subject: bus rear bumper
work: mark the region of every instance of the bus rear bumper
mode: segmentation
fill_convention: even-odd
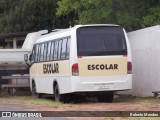
[[[79,80],[76,81],[75,79],[76,82],[72,88],[72,92],[93,92],[108,91],[119,91],[128,90],[132,89],[132,75],[130,74],[131,75],[126,75],[128,76],[124,78],[126,79],[112,80],[108,80],[110,79],[104,80],[103,76],[101,79],[95,80],[94,81],[95,77],[93,78],[86,78],[89,79],[85,81],[84,79],[83,81],[79,79]]]

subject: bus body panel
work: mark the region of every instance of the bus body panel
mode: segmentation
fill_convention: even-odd
[[[118,55],[100,56],[78,56],[77,51],[77,29],[82,27],[89,26],[117,26],[111,25],[79,25],[71,29],[58,32],[51,34],[45,35],[38,40],[36,44],[49,41],[58,39],[70,36],[70,52],[68,62],[68,67],[66,66],[62,66],[63,68],[68,70],[69,74],[66,75],[62,74],[53,75],[55,74],[48,75],[48,74],[39,75],[37,71],[40,71],[37,69],[41,69],[42,72],[42,68],[37,68],[41,65],[39,64],[43,64],[46,62],[34,63],[32,65],[30,71],[30,84],[32,87],[32,80],[34,80],[36,84],[37,92],[39,93],[54,94],[53,89],[53,84],[56,80],[61,91],[59,92],[62,94],[70,93],[83,92],[81,93],[90,92],[111,91],[127,90],[132,88],[132,74],[128,74],[127,71],[127,61],[132,62],[131,56],[131,52],[129,43],[125,30],[123,29],[124,34],[127,47],[127,54],[126,56],[122,55]],[[103,59],[107,61],[107,59],[121,59],[125,59],[125,68],[123,74],[119,73],[112,73],[105,75],[106,72],[103,73],[98,75],[90,73],[87,75],[82,74],[82,76],[79,72],[79,76],[73,76],[72,73],[72,67],[74,64],[78,64],[80,69],[81,67],[78,61],[82,61],[82,65],[83,64],[83,60],[87,60],[87,63],[92,63],[95,59],[99,59],[97,63],[95,62],[96,64],[100,64],[100,61],[103,61]],[[55,63],[55,62],[59,63],[64,61],[66,60],[61,60],[57,61],[48,61],[48,63]],[[82,72],[83,70],[78,69]]]
[[[65,89],[60,89],[61,91],[59,92],[63,93],[72,91],[71,88],[71,82],[70,78],[71,78],[69,66],[70,66],[69,61],[70,60],[65,60],[61,61],[47,62],[37,63],[33,64],[31,70],[30,68],[31,76],[31,81],[34,80],[34,81],[36,85],[36,89],[38,93],[54,94],[53,93],[53,84],[56,80],[57,81],[60,87],[64,88]],[[49,73],[49,74],[46,73],[44,75],[44,70],[48,69],[48,70],[52,70],[49,68],[44,69],[43,67],[47,65],[54,64],[52,65],[56,64],[57,62],[59,65],[58,72],[60,73],[51,73],[53,74]],[[47,87],[42,87],[42,86],[46,86]],[[33,82],[29,82],[31,83]],[[51,71],[48,71],[49,72]],[[46,70],[45,73],[46,71],[47,72]]]
[[[131,58],[131,54],[129,42],[124,29],[123,30],[125,36],[127,47],[127,53],[129,53],[125,56],[121,55],[101,56],[83,56],[80,58],[78,58],[77,51],[77,41],[75,42],[74,40],[74,49],[71,50],[72,54],[70,55],[74,55],[72,59],[71,57],[71,66],[76,63],[78,63],[79,71],[79,76],[72,76],[71,78],[72,82],[72,92],[87,92],[110,91],[127,90],[132,89],[132,74],[127,74],[127,63],[128,61],[132,62]],[[95,72],[91,73],[93,72],[88,73],[89,75],[88,74],[87,76],[87,71],[84,70],[85,66],[87,70],[87,68],[88,67],[83,64],[87,61],[85,60],[88,59],[88,64],[93,63],[98,64],[102,64],[99,62],[92,62],[96,59],[104,60],[111,59],[115,60],[118,59],[123,59],[125,60],[124,65],[125,63],[125,69],[123,73],[115,74],[111,72],[110,75],[106,71],[100,75],[97,76]],[[79,64],[79,60],[83,61],[84,60],[85,62],[81,64]],[[82,72],[86,74],[83,76],[82,77],[80,71],[84,71]],[[80,70],[81,68],[83,70]],[[75,32],[74,35],[76,34]],[[120,71],[122,72],[121,69]],[[72,52],[73,51],[75,52]],[[82,65],[84,66],[81,66]]]
[[[71,88],[71,84],[70,77],[68,76],[61,77],[57,77],[53,76],[54,77],[34,77],[35,82],[36,84],[36,88],[38,93],[53,94],[54,94],[53,89],[53,84],[56,79],[58,82],[59,87],[63,88],[64,89],[60,89],[60,93],[70,93],[72,91]],[[45,87],[40,87],[42,86],[47,86]],[[52,79],[55,78],[55,80]]]

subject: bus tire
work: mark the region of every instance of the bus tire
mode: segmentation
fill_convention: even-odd
[[[112,92],[110,92],[106,94],[97,95],[97,98],[99,102],[103,102],[112,103],[114,98],[114,93]]]
[[[54,94],[56,103],[57,102],[64,102],[64,95],[60,94],[59,88],[57,84],[56,84],[54,88]]]
[[[38,93],[37,94],[36,85],[34,81],[32,83],[32,89],[31,93],[32,91],[32,96],[37,98],[41,98],[42,96],[42,94]]]

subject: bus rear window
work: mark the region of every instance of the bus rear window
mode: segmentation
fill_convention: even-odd
[[[127,49],[126,42],[124,34],[123,29],[119,27],[101,26],[99,27],[82,27],[77,29],[77,48],[78,56],[97,56],[114,55],[127,55]]]

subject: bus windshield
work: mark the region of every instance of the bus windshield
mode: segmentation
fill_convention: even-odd
[[[77,29],[77,50],[78,56],[96,56],[113,55],[127,55],[127,49],[126,42],[123,30],[121,27],[113,26],[101,26],[95,27],[95,26],[93,27],[82,27]]]

